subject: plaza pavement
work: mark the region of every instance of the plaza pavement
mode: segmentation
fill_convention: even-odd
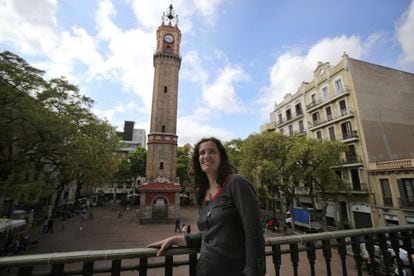
[[[120,249],[144,247],[149,243],[174,235],[175,224],[154,224],[140,225],[134,208],[124,211],[122,217],[118,219],[118,208],[106,207],[95,207],[93,210],[94,219],[87,219],[82,230],[79,229],[80,223],[80,216],[75,216],[62,222],[60,219],[55,220],[53,233],[41,233],[43,226],[34,227],[31,231],[32,238],[37,238],[40,242],[38,246],[30,248],[26,254],[47,253],[92,250]],[[196,226],[197,212],[196,207],[181,207],[181,224],[191,225],[192,231],[198,231]],[[293,271],[291,266],[290,257],[286,254],[282,256],[282,262],[281,275],[293,275]],[[309,267],[306,256],[306,252],[300,253],[299,275],[310,275]],[[333,249],[332,271],[334,275],[342,275],[340,262],[335,249]],[[316,264],[317,275],[326,275],[325,265],[322,255],[318,252]],[[188,275],[188,266],[183,266],[179,267],[174,267],[174,276],[183,276]],[[348,276],[356,275],[355,267],[352,258],[347,258],[348,265]],[[267,258],[267,275],[275,275],[272,263],[272,259],[269,255]],[[164,269],[152,269],[148,271],[148,276],[153,276],[164,275]],[[137,264],[138,260],[126,260],[122,264]],[[150,258],[149,263],[162,261],[164,259],[156,258]],[[138,275],[137,271],[131,272],[123,272],[122,275]],[[265,236],[271,236],[282,235],[279,233],[266,232]],[[187,258],[187,256],[178,256],[173,259],[178,259]],[[97,274],[100,275],[110,275],[108,274]]]

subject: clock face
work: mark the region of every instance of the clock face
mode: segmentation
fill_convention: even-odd
[[[174,39],[173,35],[169,34],[166,34],[164,37],[165,42],[170,43],[171,43],[175,40]]]

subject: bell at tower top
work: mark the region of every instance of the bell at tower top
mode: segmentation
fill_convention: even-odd
[[[173,7],[171,3],[170,5],[167,12],[163,12],[162,19],[162,25],[177,26],[178,24],[178,16],[175,12]]]

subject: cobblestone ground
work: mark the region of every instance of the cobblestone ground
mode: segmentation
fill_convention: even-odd
[[[138,220],[136,214],[135,209],[124,210],[122,218],[118,218],[118,209],[114,209],[110,207],[98,207],[93,209],[94,220],[87,219],[81,232],[79,228],[80,224],[80,216],[73,217],[63,222],[59,219],[55,221],[54,228],[54,232],[45,234],[41,232],[41,226],[32,229],[31,237],[38,238],[40,242],[38,246],[29,249],[27,254],[62,252],[92,250],[120,249],[144,247],[151,242],[162,239],[174,234],[174,224],[165,224],[143,225],[138,224]],[[196,223],[197,215],[197,211],[195,207],[183,207],[181,210],[181,224],[190,224],[193,231],[197,231]],[[293,272],[289,256],[285,254],[282,258],[281,276],[293,275]],[[310,275],[309,266],[306,257],[306,252],[300,255],[299,275]],[[331,263],[333,275],[342,275],[341,265],[335,249],[333,249],[333,258]],[[316,264],[317,275],[326,275],[326,266],[321,253],[318,253]],[[357,275],[353,259],[349,256],[347,259],[348,275],[352,276]],[[174,268],[174,275],[179,276],[184,275],[188,275],[188,266]],[[267,257],[267,275],[275,275],[272,263],[272,257]],[[164,269],[151,269],[148,273],[149,276],[164,275]],[[125,260],[122,265],[137,264],[139,260]],[[150,258],[149,263],[164,261],[163,258]],[[110,263],[95,263],[96,268],[110,265]],[[123,272],[122,275],[138,275],[137,271],[131,272]],[[271,236],[282,235],[268,232],[267,231],[266,236]],[[174,257],[174,260],[187,258],[187,256]],[[108,274],[98,274],[101,275],[110,275]],[[42,271],[45,267],[39,269]]]

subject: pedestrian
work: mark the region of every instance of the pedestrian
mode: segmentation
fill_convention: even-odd
[[[42,232],[45,233],[48,231],[48,220],[49,222],[48,216],[45,216],[44,225]]]
[[[183,233],[181,232],[180,223],[180,219],[178,218],[175,223],[175,234],[176,232]]]
[[[186,226],[184,223],[182,226],[181,233],[185,234],[186,232]]]
[[[196,192],[196,198],[199,209],[199,214],[197,225],[200,231],[195,233],[173,236],[151,244],[147,247],[159,248],[157,255],[162,255],[166,249],[173,245],[200,248],[200,254],[197,263],[197,276],[215,275],[238,276],[242,275],[255,276],[265,276],[265,243],[260,218],[259,202],[253,188],[245,178],[236,174],[236,170],[230,161],[223,145],[218,139],[212,137],[203,139],[196,144],[192,158],[193,182]]]
[[[83,231],[83,229],[85,225],[85,219],[81,214],[80,223],[79,230],[82,231]]]
[[[186,234],[190,234],[191,232],[191,228],[189,224],[186,228]]]
[[[46,232],[54,233],[53,232],[54,219],[53,216],[51,216],[48,221],[47,226],[47,230]]]

